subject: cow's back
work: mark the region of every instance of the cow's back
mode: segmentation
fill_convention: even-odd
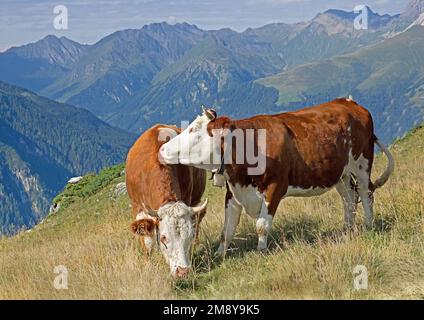
[[[158,158],[158,152],[160,148],[165,141],[160,141],[159,134],[161,129],[171,129],[180,134],[181,130],[174,126],[161,125],[157,125],[145,131],[133,145],[128,154],[126,164],[126,181],[127,189],[132,205],[133,216],[142,211],[157,211],[159,207],[168,202],[175,201],[182,201],[188,205],[193,206],[199,203],[205,189],[206,179],[205,171],[197,168],[180,165],[167,165],[161,164]]]
[[[299,187],[303,189],[318,186],[327,187],[334,186],[338,181],[348,161],[350,154],[356,158],[362,155],[372,164],[373,158],[373,123],[370,113],[364,108],[349,99],[338,99],[327,103],[292,112],[287,112],[275,115],[261,115],[246,119],[233,121],[235,127],[244,129],[253,128],[259,128],[266,129],[266,142],[267,166],[265,175],[254,178],[256,184],[264,187],[278,180],[286,180],[289,186]],[[236,175],[243,176],[244,169],[240,169],[241,173],[237,172]],[[244,184],[249,183],[250,179],[245,179]]]
[[[282,157],[284,163],[290,162],[289,184],[305,188],[315,185],[330,187],[337,183],[345,167],[348,163],[350,155],[356,159],[362,155],[372,164],[373,160],[374,144],[373,123],[370,112],[353,101],[346,99],[338,99],[331,102],[293,112],[285,113],[280,116],[286,130]]]
[[[320,149],[327,146],[337,147],[338,154],[352,153],[355,158],[364,153],[367,156],[373,154],[374,134],[373,120],[369,111],[350,99],[338,99],[327,103],[293,112],[283,114],[282,118],[285,125],[289,130],[298,147],[304,149],[303,151],[307,153],[309,148],[315,149],[313,143],[319,144]]]

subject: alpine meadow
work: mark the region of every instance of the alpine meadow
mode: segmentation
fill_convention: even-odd
[[[139,243],[129,230],[131,220],[128,196],[115,196],[115,186],[124,179],[119,176],[122,166],[105,170],[96,176],[85,176],[80,188],[68,186],[58,200],[74,199],[55,214],[49,216],[34,229],[0,241],[0,299],[323,299],[424,299],[424,187],[422,182],[424,178],[424,128],[419,127],[391,146],[391,150],[396,160],[397,171],[387,185],[377,193],[375,202],[376,220],[375,230],[366,232],[360,229],[363,221],[362,209],[357,216],[357,231],[352,233],[343,232],[343,219],[341,201],[335,191],[323,196],[314,198],[286,199],[281,203],[273,227],[269,253],[257,253],[253,220],[243,214],[234,245],[224,258],[216,256],[223,219],[224,190],[210,185],[203,196],[209,200],[208,212],[202,222],[200,233],[192,254],[194,272],[188,279],[175,280],[170,275],[165,261],[159,252],[146,261]],[[68,290],[58,290],[52,285],[56,275],[53,271],[56,265],[66,265],[69,273]],[[354,268],[358,265],[366,265],[368,272],[368,290],[354,290]],[[386,160],[378,156],[375,171],[382,172]],[[97,184],[103,187],[89,192]]]

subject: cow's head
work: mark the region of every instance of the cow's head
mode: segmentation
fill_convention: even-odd
[[[189,272],[191,267],[191,248],[198,230],[200,222],[206,213],[207,199],[201,206],[195,207],[188,206],[182,202],[174,202],[168,203],[159,208],[157,213],[159,218],[149,217],[144,216],[132,223],[132,231],[137,234],[144,237],[144,241],[152,242],[156,241],[155,236],[159,239],[159,246],[165,258],[170,266],[172,275],[178,277],[186,276]]]
[[[191,165],[202,169],[213,170],[220,166],[220,159],[216,159],[213,155],[220,154],[220,150],[221,145],[215,139],[208,130],[208,124],[212,121],[216,119],[216,111],[202,107],[203,113],[196,118],[189,126],[178,135],[173,138],[162,146],[159,152],[159,160],[169,164],[180,164]]]

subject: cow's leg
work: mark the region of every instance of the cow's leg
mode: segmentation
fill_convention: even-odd
[[[224,227],[222,233],[221,242],[217,252],[218,254],[222,254],[226,251],[232,240],[234,236],[236,229],[237,225],[239,224],[242,207],[235,199],[232,194],[230,190],[227,190],[225,201],[225,216]]]
[[[374,221],[373,208],[373,193],[370,189],[372,184],[370,180],[370,175],[372,163],[372,158],[361,156],[356,160],[354,171],[354,173],[357,179],[358,191],[359,196],[361,200],[365,215],[365,224],[367,229],[372,229]]]
[[[258,251],[262,251],[267,249],[267,237],[272,225],[273,215],[269,214],[268,207],[264,196],[264,200],[262,203],[261,210],[258,218],[256,224],[256,230],[258,237],[258,242],[257,249]]]
[[[370,174],[364,169],[359,172],[357,176],[358,180],[358,193],[362,203],[365,215],[365,224],[368,229],[372,229],[374,221],[373,208],[373,193],[369,190],[370,184]]]
[[[262,251],[267,249],[267,241],[268,235],[272,225],[273,218],[283,195],[287,191],[287,187],[284,188],[276,184],[273,184],[268,187],[266,194],[263,199],[261,208],[259,216],[256,223],[256,231],[258,235],[258,241],[257,250]]]
[[[337,185],[336,184],[336,189],[340,195],[343,201],[344,213],[345,225],[347,229],[352,229],[355,219],[355,215],[357,210],[358,194],[354,187],[351,183],[351,179],[350,175],[344,175],[341,179]]]

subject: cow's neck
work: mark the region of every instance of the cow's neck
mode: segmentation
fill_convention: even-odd
[[[164,173],[160,180],[156,181],[156,185],[160,199],[158,202],[159,205],[162,206],[167,203],[174,202],[178,201],[181,197],[181,189],[178,181],[178,177],[176,172],[176,168],[172,166],[163,167]],[[153,209],[158,209],[157,207]]]
[[[246,157],[245,158],[244,164],[237,164],[236,159],[236,145],[233,143],[231,159],[233,163],[229,164],[222,164],[218,170],[218,173],[224,174],[226,181],[233,185],[248,186],[256,187],[261,192],[266,189],[263,179],[263,175],[252,176],[248,174],[248,167]],[[246,136],[246,129],[252,129],[254,130],[261,129],[260,121],[254,121],[249,119],[235,120],[225,117],[221,117],[213,121],[208,128],[209,132],[215,129],[227,129],[233,131],[238,129],[243,131]],[[224,145],[221,150],[222,154],[222,159],[229,156],[225,154],[225,151]],[[257,154],[257,139],[254,140],[254,149]],[[244,146],[244,150],[246,151],[246,146]]]

